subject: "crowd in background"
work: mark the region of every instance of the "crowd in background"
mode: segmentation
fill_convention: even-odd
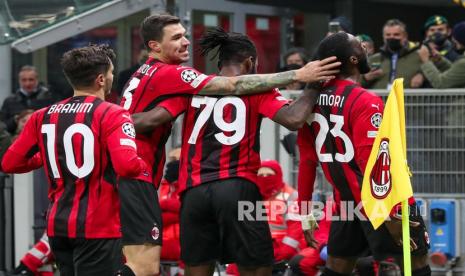
[[[424,40],[420,42],[409,41],[408,26],[398,19],[389,19],[382,28],[383,45],[377,47],[371,37],[365,34],[358,34],[357,36],[365,47],[368,54],[371,71],[363,76],[360,81],[363,87],[370,89],[389,89],[394,79],[401,77],[404,81],[404,88],[465,88],[465,60],[463,56],[465,48],[465,21],[451,25],[445,16],[433,15],[426,20],[423,31],[424,35]],[[304,48],[292,48],[283,55],[284,62],[281,70],[295,69],[304,64],[309,58]],[[328,35],[335,32],[342,31],[352,33],[351,23],[344,17],[337,17],[329,23]],[[285,88],[290,89],[301,89],[294,85]]]

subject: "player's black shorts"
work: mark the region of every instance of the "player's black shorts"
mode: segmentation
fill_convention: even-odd
[[[257,201],[263,201],[256,184],[241,178],[229,179],[209,182],[187,190],[183,193],[180,218],[181,259],[188,265],[197,265],[208,264],[218,260],[222,263],[236,263],[240,266],[247,267],[254,267],[269,266],[273,264],[273,249],[270,231],[266,217],[257,220],[255,208],[245,216],[241,211],[242,206],[255,207]]]
[[[402,255],[402,247],[397,245],[384,224],[375,231],[372,225],[368,220],[362,221],[356,218],[352,221],[332,221],[328,243],[328,254],[337,257],[351,257],[360,256],[366,248],[370,249],[376,260],[383,260],[389,257],[398,256]],[[412,251],[412,255],[422,256],[427,254],[429,247],[429,239],[424,222],[420,214],[420,210],[415,204],[409,207],[411,221],[415,221],[421,224],[417,227],[410,227],[410,236],[414,241],[418,247],[416,250]]]
[[[61,276],[77,276],[81,275],[92,276],[113,276],[123,265],[121,239],[88,239],[78,238],[74,239],[63,237],[50,237],[49,240],[52,252],[56,261]]]
[[[162,223],[161,210],[159,205],[157,191],[153,184],[135,179],[121,178],[119,182],[119,193],[121,205],[120,210],[122,237],[122,245],[142,245],[148,243],[157,245],[161,245],[162,241]]]

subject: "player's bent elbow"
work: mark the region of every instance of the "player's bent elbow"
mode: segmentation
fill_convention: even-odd
[[[299,129],[304,125],[305,121],[306,120],[301,120],[296,118],[288,117],[288,118],[284,124],[283,122],[283,126],[292,131],[295,131]]]

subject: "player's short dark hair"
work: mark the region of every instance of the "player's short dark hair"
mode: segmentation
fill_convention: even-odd
[[[221,68],[224,64],[231,63],[240,63],[250,57],[257,58],[257,52],[254,43],[244,34],[232,32],[228,33],[220,27],[208,31],[203,35],[199,41],[202,56],[207,54],[218,47],[217,53],[212,58],[212,59],[218,54],[218,67]]]
[[[348,72],[350,62],[349,60],[350,56],[354,55],[354,51],[353,46],[350,41],[347,33],[343,32],[339,32],[330,35],[322,40],[318,46],[313,60],[321,60],[332,56],[336,56],[338,61],[341,62],[340,71],[341,74],[349,73]]]
[[[100,45],[91,45],[84,47],[73,49],[65,53],[64,54],[61,60],[61,64],[64,73],[71,85],[75,88],[83,88],[92,86],[95,80],[99,74],[106,74],[110,68],[112,63],[116,56],[113,50],[106,44]]]
[[[157,14],[155,15],[151,15],[145,18],[140,26],[140,33],[145,46],[149,50],[148,42],[152,40],[156,41],[161,42],[163,35],[163,28],[168,25],[180,23],[180,18],[169,14]]]

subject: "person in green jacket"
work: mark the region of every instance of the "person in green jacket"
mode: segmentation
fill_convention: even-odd
[[[416,74],[420,72],[420,68],[421,62],[417,51],[419,47],[417,43],[409,42],[405,23],[397,19],[390,19],[385,24],[383,28],[383,35],[384,45],[380,48],[380,52],[369,57],[369,62],[372,69],[369,73],[363,75],[362,84],[363,87],[373,89],[384,89],[389,88],[394,79],[401,77],[404,78],[404,87],[410,88],[412,79]]]
[[[429,48],[423,45],[418,51],[422,63],[421,68],[424,75],[431,84],[433,88],[465,88],[465,60],[463,52],[465,48],[465,21],[462,21],[454,26],[452,33],[452,40],[455,45],[456,51],[461,52],[462,56],[461,58],[452,63],[442,56],[433,48]]]

